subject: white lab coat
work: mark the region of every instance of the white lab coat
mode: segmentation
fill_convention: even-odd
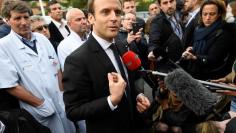
[[[57,48],[58,56],[62,71],[64,71],[64,65],[66,57],[71,54],[71,53],[82,45],[85,41],[82,41],[79,35],[75,33],[75,32],[71,30],[71,31],[70,35],[60,42],[60,43]]]
[[[20,106],[28,111],[42,124],[50,128],[52,133],[74,133],[75,129],[73,123],[66,118],[63,100],[62,97],[62,92],[60,92],[58,82],[58,77],[57,73],[60,67],[58,61],[56,54],[52,46],[47,38],[42,35],[38,33],[32,33],[36,38],[36,45],[38,53],[37,54],[27,46],[17,37],[15,32],[11,30],[11,33],[5,37],[0,40],[0,65],[1,63],[0,72],[0,88],[10,88],[15,86],[20,85],[24,87],[35,96],[41,99],[44,99],[44,103],[38,107],[34,107],[24,102],[20,101]]]

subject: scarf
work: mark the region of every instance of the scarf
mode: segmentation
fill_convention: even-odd
[[[221,22],[222,21],[218,20],[216,21],[211,25],[207,27],[200,26],[195,29],[194,33],[194,37],[193,50],[195,54],[205,54],[205,51],[206,53],[208,47],[206,43],[210,34],[216,30],[218,29],[221,24]]]

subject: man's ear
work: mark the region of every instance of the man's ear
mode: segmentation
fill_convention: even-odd
[[[6,23],[8,24],[9,23],[9,19],[11,18],[4,18]]]
[[[70,23],[72,22],[68,21],[67,20],[67,24],[70,28]]]
[[[88,20],[91,25],[93,25],[94,24],[95,18],[93,14],[91,13],[89,13],[88,16]]]

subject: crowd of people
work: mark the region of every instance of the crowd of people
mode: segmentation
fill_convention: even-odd
[[[0,39],[0,133],[30,132],[47,133],[157,133],[202,133],[206,132],[219,133],[232,133],[236,132],[235,126],[236,122],[236,81],[235,75],[236,67],[236,22],[236,7],[235,1],[217,0],[158,0],[148,6],[149,17],[145,23],[143,18],[136,17],[136,0],[88,0],[86,10],[75,8],[68,8],[64,19],[61,4],[53,0],[47,3],[47,8],[51,21],[47,22],[43,16],[33,14],[32,10],[26,2],[18,0],[6,0],[3,4],[1,12]],[[178,68],[184,70],[196,79],[221,85],[226,88],[219,88],[214,92],[223,106],[215,108],[218,103],[213,104],[207,115],[200,116],[187,106],[177,94],[166,87],[164,77],[155,75],[144,70],[156,71],[167,74]],[[128,66],[133,64],[125,64],[123,56],[130,51],[134,52],[141,61],[141,66],[135,70],[130,70]],[[234,89],[224,90],[229,86]],[[17,111],[19,115],[12,115]]]

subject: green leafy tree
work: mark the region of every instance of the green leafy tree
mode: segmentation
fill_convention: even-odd
[[[157,0],[136,0],[137,4],[138,4],[137,7],[137,11],[148,11],[148,8],[150,4],[156,1]]]
[[[87,0],[70,0],[70,6],[77,8],[83,9],[86,8],[87,2]]]

